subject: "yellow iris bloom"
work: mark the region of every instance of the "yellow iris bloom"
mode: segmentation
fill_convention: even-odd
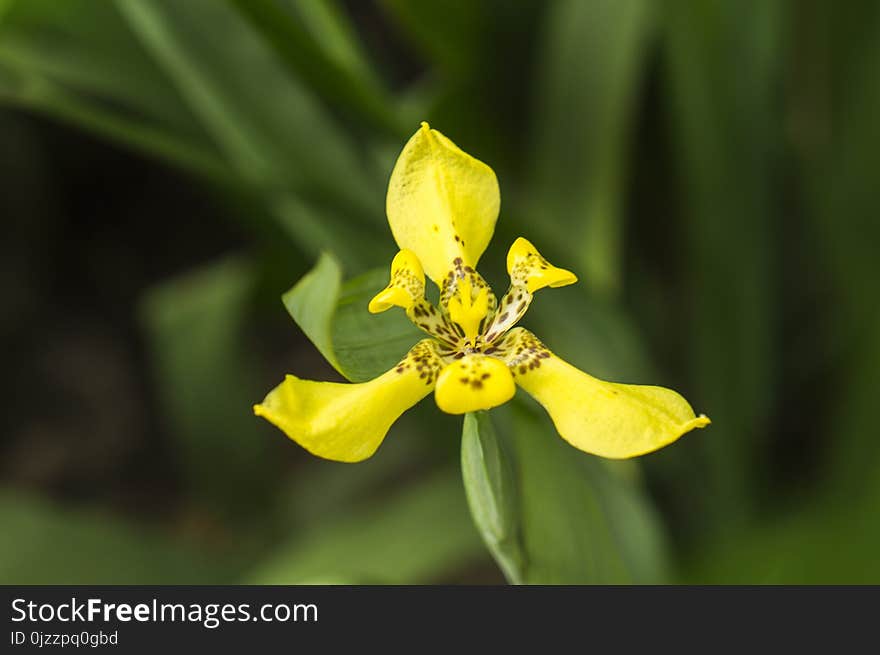
[[[545,407],[561,436],[579,450],[609,458],[628,458],[651,452],[710,422],[705,415],[696,416],[687,401],[676,392],[662,387],[611,383],[594,378],[558,358],[534,335],[516,324],[525,313],[535,292],[546,287],[559,287],[577,282],[574,273],[551,265],[527,239],[519,238],[513,243],[506,258],[511,287],[499,301],[475,267],[492,237],[501,202],[496,176],[490,167],[465,153],[445,136],[423,123],[401,152],[391,175],[386,205],[390,228],[400,249],[391,264],[390,282],[368,305],[373,314],[398,306],[429,337],[417,343],[395,367],[372,381],[356,384],[307,381],[289,374],[254,410],[316,456],[354,463],[374,454],[395,419],[433,390],[438,408],[454,415],[492,408],[511,400],[518,385]],[[439,308],[425,299],[425,275],[440,287]]]

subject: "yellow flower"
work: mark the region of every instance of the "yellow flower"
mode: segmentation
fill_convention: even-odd
[[[438,408],[454,415],[493,408],[513,398],[517,384],[547,409],[560,435],[577,449],[609,458],[628,458],[651,452],[710,422],[706,416],[696,416],[687,401],[674,391],[660,387],[611,383],[594,378],[555,356],[535,335],[517,325],[538,289],[576,283],[575,274],[550,264],[527,239],[517,238],[507,254],[510,288],[499,301],[475,267],[492,237],[501,202],[496,176],[490,167],[465,153],[441,133],[424,124],[406,144],[391,174],[386,205],[391,230],[400,250],[391,263],[390,283],[369,302],[369,311],[376,314],[398,306],[429,337],[418,342],[394,368],[369,382],[354,384],[307,381],[289,375],[253,409],[315,455],[334,460],[352,462],[366,459],[376,451],[394,420],[433,390]],[[425,275],[440,288],[439,308],[425,299]]]

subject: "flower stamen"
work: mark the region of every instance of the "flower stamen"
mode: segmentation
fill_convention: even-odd
[[[455,295],[449,299],[447,309],[451,320],[463,330],[465,342],[472,348],[476,348],[482,322],[489,313],[489,290],[488,285],[478,289],[475,294],[469,277],[464,277],[457,287]]]

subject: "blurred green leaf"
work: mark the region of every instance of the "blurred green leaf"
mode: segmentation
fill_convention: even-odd
[[[830,480],[842,503],[852,503],[855,498],[880,497],[880,481],[876,473],[880,464],[880,441],[877,437],[876,400],[880,375],[880,284],[877,269],[877,245],[880,241],[880,201],[877,194],[877,172],[880,168],[880,86],[876,70],[880,62],[880,5],[860,0],[841,13],[833,3],[807,3],[801,25],[809,25],[813,75],[801,75],[794,89],[802,98],[797,108],[800,130],[797,135],[805,174],[804,189],[809,198],[810,224],[816,240],[823,245],[823,272],[827,271],[838,305],[831,311],[823,307],[824,320],[834,327],[834,351],[839,360],[840,376],[831,386],[825,380],[822,389],[834,388],[833,408],[823,429],[834,438],[834,448],[830,450]]]
[[[539,295],[533,302],[522,323],[534,331],[554,352],[567,361],[597,377],[611,380],[645,384],[661,383],[642,342],[641,332],[634,323],[632,317],[614,301],[590,294],[578,284]]]
[[[319,48],[326,57],[347,73],[350,77],[341,76],[341,80],[355,84],[359,83],[369,85],[373,93],[381,93],[381,83],[370,64],[369,52],[363,48],[355,29],[352,18],[345,10],[344,3],[337,0],[281,0],[281,4],[288,10],[290,14],[300,21],[312,40],[314,47]],[[351,78],[360,78],[357,82]]]
[[[684,324],[690,327],[683,343],[692,354],[693,402],[713,418],[712,438],[703,439],[704,457],[692,465],[705,473],[699,484],[705,491],[700,498],[712,502],[693,517],[706,520],[705,528],[731,532],[755,510],[755,457],[766,448],[766,423],[774,395],[774,334],[776,322],[773,281],[776,272],[773,254],[776,215],[772,212],[771,195],[776,160],[773,135],[780,120],[773,101],[780,82],[782,31],[785,2],[758,0],[736,3],[676,0],[665,5],[663,46],[669,85],[670,112],[686,207],[682,260],[691,304]],[[682,493],[692,497],[692,481]]]
[[[420,334],[402,312],[390,311],[377,315],[367,312],[368,301],[387,284],[387,269],[378,269],[351,280],[340,286],[342,271],[334,257],[324,254],[315,268],[283,296],[285,306],[298,325],[330,363],[346,378],[355,382],[368,380],[388,370],[418,341]]]
[[[321,95],[331,107],[349,116],[353,115],[395,137],[405,137],[405,130],[393,113],[390,98],[369,66],[366,54],[358,44],[352,28],[333,0],[297,0],[283,4],[273,0],[232,0],[236,7],[262,32],[278,53],[282,61],[311,88]]]
[[[87,0],[69,0],[60,3],[53,0],[12,0],[7,13],[0,22],[0,60],[22,72],[57,83],[64,89],[84,96],[109,100],[125,108],[127,112],[180,133],[192,135],[205,145],[207,136],[181,102],[180,97],[161,71],[131,37],[131,33],[112,3]]]
[[[185,473],[190,489],[199,500],[222,511],[245,512],[267,503],[272,479],[272,468],[265,449],[266,441],[257,438],[258,425],[249,409],[260,393],[252,360],[244,341],[244,328],[255,283],[253,267],[245,260],[231,258],[167,283],[151,291],[141,305],[141,316],[156,362],[156,377],[160,400],[185,463]]]
[[[277,196],[262,197],[262,201],[283,232],[307,254],[316,256],[325,251],[333,252],[351,268],[359,271],[375,263],[375,254],[383,251],[394,243],[385,234],[357,222],[350,222],[346,213],[338,208],[324,206],[319,203],[311,202],[291,193],[283,193]]]
[[[311,459],[308,466],[297,469],[291,477],[291,484],[284,489],[279,512],[286,524],[299,528],[311,526],[324,522],[328,516],[332,516],[387,488],[389,480],[396,480],[410,476],[414,470],[420,470],[429,463],[436,463],[436,452],[429,448],[424,436],[424,425],[417,417],[407,413],[394,425],[393,431],[383,443],[378,454],[356,465],[342,468],[335,462],[318,458]]]
[[[406,0],[383,0],[384,7],[400,24],[427,56],[445,72],[452,74],[462,74],[475,64],[483,45],[482,41],[492,17],[489,4],[485,2],[471,2],[467,0],[424,0],[420,2],[410,2]]]
[[[375,198],[373,188],[343,135],[322,112],[309,92],[286,73],[272,52],[254,31],[224,2],[198,0],[182,3],[165,0],[117,0],[116,5],[131,28],[173,82],[181,95],[228,156],[241,176],[266,189],[291,188],[321,190],[350,200],[354,208],[376,209],[382,206]]]
[[[411,104],[411,111],[421,106],[420,115],[407,114],[407,120],[428,120],[467,152],[491,165],[498,175],[507,208],[513,207],[514,171],[520,172],[525,159],[523,154],[530,96],[529,77],[534,66],[536,26],[541,22],[549,4],[538,0],[523,0],[513,3],[503,0],[486,0],[479,2],[432,0],[415,3],[402,0],[384,0],[383,5],[427,60],[427,64],[407,90],[409,97],[400,101]]]
[[[202,584],[234,581],[235,573],[221,557],[213,557],[203,549],[136,526],[101,513],[65,508],[29,497],[25,497],[6,491],[0,495],[0,518],[5,536],[0,542],[0,584],[30,585],[41,584]]]
[[[27,108],[76,125],[100,135],[146,152],[197,173],[208,179],[234,186],[235,182],[229,170],[221,164],[207,151],[186,141],[136,121],[121,118],[117,113],[105,110],[42,79],[32,78],[4,80],[3,64],[0,62],[0,101]]]
[[[0,23],[0,101],[35,109],[171,161],[239,193],[258,194],[260,203],[287,235],[309,253],[331,248],[356,267],[366,264],[361,258],[382,227],[381,201],[384,175],[367,156],[360,155],[306,89],[284,69],[272,50],[241,16],[221,2],[168,3],[164,0],[106,3],[77,0],[67,3],[39,0],[14,3],[8,17]],[[146,48],[130,37],[133,30]]]
[[[13,0],[6,5],[0,24],[0,101],[26,107],[81,126],[164,158],[213,179],[232,184],[229,170],[219,163],[217,151],[192,114],[187,111],[175,89],[132,38],[124,23],[111,3],[76,0],[61,3],[50,0]]]
[[[262,35],[225,1],[197,0],[181,3],[168,0],[117,0],[116,5],[133,31],[169,77],[184,100],[221,149],[238,177],[261,194],[264,204],[306,251],[316,254],[321,249],[330,249],[344,255],[354,264],[363,265],[364,246],[383,226],[382,202],[385,173],[371,167],[369,158],[357,153],[350,139],[318,103],[313,93],[289,73]]]
[[[564,0],[552,3],[543,37],[534,102],[532,149],[528,191],[529,214],[537,218],[528,222],[549,251],[555,250],[577,258],[573,263],[590,290],[615,294],[621,286],[624,194],[628,149],[633,136],[637,92],[643,73],[648,41],[653,32],[653,4],[648,0]]]
[[[846,505],[816,497],[810,498],[799,508],[760,522],[754,529],[740,533],[734,538],[713,548],[697,553],[686,576],[685,582],[703,584],[738,584],[807,585],[880,584],[880,560],[875,556],[880,549],[880,524],[876,521],[878,496],[853,499]]]
[[[462,474],[469,507],[475,523],[484,541],[509,581],[513,583],[522,583],[525,564],[520,540],[516,491],[508,459],[496,434],[488,412],[469,413],[465,416],[462,434],[461,457]]]
[[[502,432],[510,434],[518,496],[520,500],[522,536],[526,554],[525,582],[531,584],[569,584],[662,583],[667,577],[666,545],[659,523],[642,490],[600,459],[577,451],[559,438],[546,415],[541,417],[516,400],[494,413],[504,418]]]
[[[327,517],[323,523],[280,546],[275,554],[246,578],[246,583],[261,584],[332,583],[338,581],[365,584],[429,583],[481,560],[483,546],[469,519],[460,479],[450,471],[419,481],[390,498],[371,507],[353,508],[350,512]]]

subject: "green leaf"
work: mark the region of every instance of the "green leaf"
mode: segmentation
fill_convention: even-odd
[[[417,341],[427,336],[413,325],[402,310],[395,308],[378,315],[369,313],[367,307],[370,299],[387,285],[389,272],[386,268],[371,271],[348,281],[342,287],[333,324],[333,336],[336,353],[347,376],[356,381],[371,379],[393,367]]]
[[[405,131],[394,115],[389,96],[368,64],[368,58],[357,42],[353,29],[337,6],[330,0],[301,0],[280,4],[275,0],[232,0],[237,9],[261,31],[286,65],[311,88],[321,95],[332,108],[337,108],[348,116],[364,120],[372,127],[376,127],[395,137],[405,137]]]
[[[246,512],[267,504],[273,478],[264,440],[258,438],[259,425],[249,409],[261,393],[251,355],[244,343],[244,330],[255,281],[253,268],[247,260],[231,258],[167,283],[151,291],[141,304],[141,316],[155,359],[159,398],[183,459],[186,478],[191,492],[202,502],[221,511]]]
[[[203,144],[207,145],[206,134],[181,102],[178,94],[149,56],[138,45],[112,3],[87,0],[67,0],[61,3],[50,0],[18,0],[10,3],[8,12],[0,23],[0,61],[18,70],[53,82],[77,95],[103,98],[132,113],[147,118],[148,123],[163,125],[176,132],[198,136]]]
[[[329,194],[350,201],[352,208],[370,211],[381,210],[381,198],[374,195],[374,180],[370,180],[345,138],[305,88],[287,74],[272,51],[248,23],[225,3],[211,0],[193,0],[183,3],[166,0],[117,0],[116,5],[134,32],[172,81],[185,101],[227,155],[241,176],[266,189],[286,188]]]
[[[342,282],[342,269],[335,257],[328,253],[323,253],[314,268],[299,280],[296,285],[282,295],[282,300],[290,315],[325,358],[337,371],[342,371],[333,348],[332,339],[332,325]]]
[[[335,369],[351,381],[358,382],[370,379],[388,370],[405,355],[421,334],[401,312],[393,310],[375,316],[367,311],[369,300],[388,283],[387,269],[378,269],[341,284],[342,272],[338,263],[332,256],[324,254],[314,268],[283,296],[285,307],[303,331]]]
[[[38,111],[163,158],[236,192],[252,204],[255,195],[267,214],[301,249],[314,254],[330,248],[361,269],[368,263],[365,254],[377,249],[383,227],[381,205],[384,175],[370,157],[360,154],[310,93],[283,65],[258,31],[224,3],[199,0],[184,5],[157,0],[107,2],[34,0],[14,3],[0,26],[0,101]],[[316,25],[332,22],[326,15],[309,10]]]
[[[279,512],[285,524],[295,526],[296,530],[322,523],[329,517],[348,512],[350,507],[387,490],[389,481],[403,479],[409,482],[411,471],[422,470],[436,462],[437,453],[424,438],[424,424],[415,415],[406,415],[393,425],[394,434],[383,442],[379,456],[371,457],[355,466],[340,467],[337,462],[311,457],[308,465],[299,469],[282,491]]]
[[[690,351],[691,377],[699,395],[690,398],[713,418],[712,438],[700,440],[703,457],[692,466],[705,473],[698,485],[707,491],[700,498],[712,504],[694,511],[694,518],[707,521],[697,529],[732,532],[756,510],[754,477],[767,448],[765,426],[774,397],[776,304],[771,281],[777,276],[775,234],[780,232],[779,213],[773,210],[773,179],[778,158],[774,148],[783,117],[778,115],[777,94],[781,87],[786,3],[751,0],[734,4],[699,0],[678,0],[667,3],[663,16],[663,51],[666,64],[674,146],[685,205],[683,251],[678,255],[687,285],[689,312],[682,322],[687,328],[681,346]],[[678,493],[693,502],[692,481]]]
[[[133,39],[112,4],[87,0],[70,0],[61,4],[50,0],[11,1],[7,5],[0,26],[0,101],[36,110],[146,151],[211,178],[232,184],[229,170],[219,162],[219,152],[213,147],[207,134],[182,103],[175,89]]]
[[[866,0],[851,3],[844,13],[831,3],[808,3],[799,20],[803,43],[799,54],[810,57],[791,94],[801,103],[790,113],[803,117],[799,143],[804,166],[803,190],[808,197],[809,223],[822,256],[813,279],[831,281],[837,305],[823,308],[821,322],[839,359],[832,398],[837,400],[823,430],[834,439],[834,447],[828,449],[830,477],[843,502],[850,504],[855,496],[880,495],[880,478],[875,474],[880,464],[880,442],[877,438],[877,390],[880,383],[880,293],[877,272],[877,244],[880,240],[880,204],[876,191],[877,172],[880,168],[880,89],[876,75],[880,54],[880,5]],[[829,388],[824,369],[819,388]]]
[[[3,526],[4,537],[0,542],[0,584],[10,585],[61,584],[214,584],[234,581],[235,574],[223,560],[195,544],[182,542],[95,511],[73,510],[30,497],[4,492],[0,496],[0,522]]]
[[[244,580],[253,584],[284,584],[352,582],[364,584],[408,584],[433,582],[468,565],[478,562],[483,551],[480,541],[468,517],[464,495],[457,475],[450,471],[429,477],[406,488],[393,497],[366,508],[356,508],[346,514],[330,516],[323,522],[279,547],[274,554]]]
[[[482,40],[492,19],[488,4],[463,0],[424,0],[420,2],[409,2],[405,0],[383,0],[383,5],[393,18],[398,21],[413,40],[434,63],[446,73],[461,74],[477,62],[479,53],[484,44]]]
[[[630,315],[616,301],[592,294],[578,284],[539,295],[533,302],[524,320],[525,325],[530,325],[551,350],[570,363],[600,378],[647,384],[664,384],[654,370],[641,338],[641,333]]]
[[[26,75],[20,78],[18,72],[13,72],[11,80],[5,76],[4,64],[0,62],[0,103],[7,103],[42,113],[145,152],[196,173],[212,181],[234,186],[235,182],[229,170],[224,166],[208,151],[177,136],[103,109],[95,103],[68,92],[48,81]]]
[[[880,549],[880,526],[876,519],[879,494],[857,498],[848,498],[842,502],[839,497],[826,498],[810,497],[800,506],[759,522],[753,527],[696,554],[690,561],[685,580],[689,584],[704,584],[839,585],[844,584],[863,585],[880,583],[880,559],[875,555]]]
[[[525,582],[531,584],[607,584],[628,583],[651,584],[663,582],[668,574],[665,543],[661,528],[645,494],[637,485],[603,460],[580,452],[565,443],[555,432],[549,419],[515,400],[501,411],[493,410],[504,419],[502,431],[509,434],[521,515],[519,519],[526,561]]]
[[[404,33],[426,57],[429,65],[406,91],[410,99],[398,97],[398,106],[407,121],[427,120],[467,152],[492,166],[502,183],[507,211],[511,208],[512,171],[522,171],[525,125],[527,120],[530,83],[525,79],[534,66],[535,39],[536,28],[550,4],[536,0],[520,0],[515,3],[504,0],[485,0],[478,2],[463,0],[424,0],[416,3],[403,0],[383,0],[383,4]],[[411,110],[420,110],[414,117]],[[418,98],[417,107],[411,102]]]
[[[552,4],[544,33],[534,102],[532,168],[529,179],[529,213],[541,219],[528,221],[552,255],[552,249],[577,257],[576,267],[588,288],[607,294],[617,292],[621,283],[624,198],[627,155],[633,132],[637,94],[647,54],[647,43],[654,30],[653,5],[650,0],[563,0]]]
[[[312,201],[292,193],[285,192],[278,195],[261,198],[270,214],[284,233],[306,253],[316,256],[325,251],[332,252],[357,271],[375,263],[375,253],[383,251],[391,242],[387,235],[360,223],[349,220],[351,216],[338,208],[324,205],[317,201]]]
[[[519,518],[515,487],[508,459],[497,436],[488,412],[469,413],[465,416],[462,435],[461,462],[464,485],[471,514],[484,541],[510,583],[522,583],[525,563],[519,532]]]
[[[12,6],[16,0],[0,0],[0,21],[2,21],[6,13]]]

